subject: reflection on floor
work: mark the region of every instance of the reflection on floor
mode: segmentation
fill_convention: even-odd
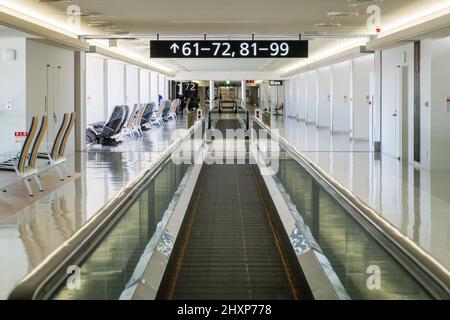
[[[177,136],[175,128],[186,128],[186,119],[180,119],[170,122],[159,128],[154,128],[146,133],[142,141],[132,141],[126,142],[115,148],[98,146],[90,146],[86,152],[76,154],[70,157],[69,165],[72,170],[79,173],[79,177],[68,181],[52,192],[48,192],[25,208],[17,212],[5,212],[5,204],[12,195],[12,191],[5,194],[0,194],[0,210],[4,210],[0,217],[0,299],[5,299],[18,281],[45,259],[48,255],[72,235],[117,193],[121,190],[123,186],[145,168],[163,152]],[[42,175],[42,181],[44,185],[50,185],[55,182],[56,173],[51,170]],[[24,192],[14,192],[17,201],[30,201]],[[24,187],[17,185],[19,189]]]
[[[314,125],[308,125],[300,121],[279,117],[272,119],[272,128],[278,128],[281,135],[329,174],[333,176],[342,184],[396,227],[404,234],[431,254],[448,269],[450,269],[450,192],[450,172],[433,172],[423,169],[415,169],[413,165],[398,160],[390,156],[371,152],[368,142],[351,142],[347,134],[330,134],[329,128],[319,129]]]

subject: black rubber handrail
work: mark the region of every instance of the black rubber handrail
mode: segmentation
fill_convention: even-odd
[[[125,213],[127,208],[132,205],[133,201],[140,193],[157,175],[171,159],[172,154],[182,146],[192,135],[197,130],[202,128],[204,118],[189,129],[185,135],[176,139],[160,157],[149,165],[144,171],[139,174],[132,180],[113,198],[90,220],[56,250],[51,254],[29,274],[21,280],[13,291],[9,294],[9,300],[35,300],[48,299],[51,295],[58,287],[67,275],[66,272],[67,267],[76,264],[75,261],[79,261],[89,253]]]
[[[347,210],[368,233],[404,267],[435,299],[441,299],[446,300],[450,299],[450,271],[441,264],[427,252],[403,234],[395,227],[340,183],[302,153],[289,144],[287,140],[274,132],[258,118],[254,118],[254,121],[272,137],[276,139],[284,150],[295,160],[316,180],[329,191],[332,196]]]

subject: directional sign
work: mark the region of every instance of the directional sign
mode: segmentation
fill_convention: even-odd
[[[198,93],[198,84],[193,82],[189,82],[187,83],[183,83],[183,95],[197,95]]]
[[[283,81],[279,80],[270,80],[269,83],[270,86],[281,86],[283,85]]]
[[[297,41],[238,41],[221,41],[218,40],[214,41],[150,41],[150,58],[308,58],[308,41],[299,40]]]

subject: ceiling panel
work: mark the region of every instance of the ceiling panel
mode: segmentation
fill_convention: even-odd
[[[189,35],[238,35],[248,37],[252,34],[263,36],[271,35],[278,36],[305,34],[341,34],[350,35],[367,33],[367,7],[374,4],[380,6],[382,15],[382,26],[388,25],[414,12],[421,12],[431,7],[449,5],[450,0],[277,0],[229,0],[225,1],[213,0],[68,0],[59,1],[38,0],[0,0],[0,4],[25,5],[24,10],[30,10],[48,18],[48,21],[63,24],[74,23],[68,18],[67,11],[75,5],[81,9],[81,27],[79,33],[87,35],[127,34],[138,35],[154,35],[183,37]],[[181,59],[157,61],[176,71],[229,70],[274,71],[300,61],[263,59],[229,60],[204,59],[195,61]],[[148,40],[120,42],[119,46],[127,49],[144,58],[149,59]],[[345,44],[347,40],[310,40],[310,54],[314,55],[333,46]],[[329,14],[334,12],[350,15],[334,17]],[[318,27],[322,23],[330,27]]]

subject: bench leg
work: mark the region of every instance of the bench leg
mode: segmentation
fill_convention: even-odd
[[[61,171],[61,170],[57,164],[55,167],[55,168],[58,174],[60,181],[64,181],[64,177]]]
[[[28,191],[30,197],[33,197],[34,195],[32,191],[31,187],[27,178],[24,178],[23,180]]]
[[[39,175],[34,175],[34,178],[36,182],[39,187],[40,192],[44,192],[45,191],[43,187],[39,177],[37,176]]]

